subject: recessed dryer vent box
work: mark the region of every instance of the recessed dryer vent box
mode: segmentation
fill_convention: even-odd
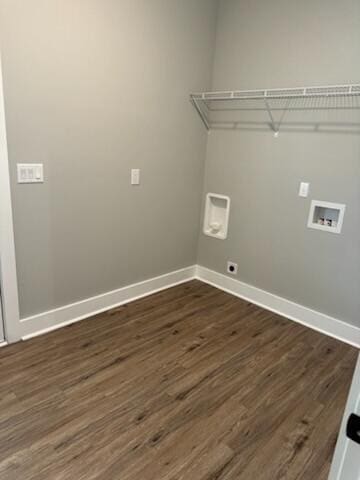
[[[211,236],[220,239],[227,239],[228,224],[230,205],[230,198],[226,196],[212,193],[208,193],[206,197],[206,201],[204,222],[203,231],[205,235]]]
[[[311,204],[308,222],[308,227],[328,232],[337,233],[341,232],[344,216],[346,205],[322,201],[313,200]]]

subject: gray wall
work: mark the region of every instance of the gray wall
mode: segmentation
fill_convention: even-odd
[[[238,279],[359,326],[360,296],[360,136],[349,133],[327,133],[326,121],[343,123],[350,120],[344,114],[317,113],[322,121],[319,132],[285,131],[275,140],[269,130],[212,131],[209,137],[204,192],[215,192],[230,195],[232,203],[228,239],[223,241],[200,235],[198,259],[201,265],[225,273],[227,259],[239,263]],[[360,82],[360,4],[358,0],[275,0],[221,0],[219,13],[213,83],[213,90],[224,90],[352,83]],[[330,234],[306,228],[311,198],[344,203],[347,207],[342,235]],[[284,119],[288,122],[304,122],[303,127],[311,129],[311,114],[291,114]],[[311,182],[310,198],[304,200],[297,196],[300,181]],[[242,113],[242,120],[253,119]]]
[[[206,140],[204,129],[188,101],[188,93],[210,88],[217,7],[216,0],[30,0],[0,0],[0,30],[14,213],[21,316],[31,315],[195,263]],[[231,195],[232,203],[228,241],[220,241],[200,235],[198,263],[224,273],[227,259],[238,261],[241,280],[359,326],[360,288],[360,187],[360,136],[349,133],[328,133],[323,125],[320,132],[284,131],[276,140],[268,130],[212,131],[208,141],[204,190]],[[306,1],[284,0],[220,0],[212,89],[236,89],[358,82],[360,78],[360,3],[356,0],[324,0]],[[343,235],[337,236],[305,228],[311,198],[347,203]],[[16,185],[15,168],[17,162],[44,162],[46,181],[43,185]],[[129,178],[131,167],[142,168],[142,186],[130,187]],[[300,180],[311,182],[310,199],[300,199],[296,194]],[[309,123],[311,129],[313,118],[307,114],[285,117],[286,122]],[[320,120],[344,122],[349,119],[324,113]]]
[[[189,92],[210,86],[217,3],[213,0],[33,0],[0,0],[0,26],[9,150],[11,172],[21,316],[26,316],[60,306],[195,263],[198,234],[206,136],[188,100]],[[16,162],[44,162],[46,182],[42,185],[16,185],[15,174]],[[140,187],[130,187],[130,168],[141,168],[142,182]]]

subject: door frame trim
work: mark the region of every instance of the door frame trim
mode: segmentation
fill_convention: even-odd
[[[1,53],[0,50],[0,276],[1,296],[3,311],[3,318],[5,339],[7,343],[13,343],[21,339],[20,328],[20,321],[17,278],[14,234],[10,182],[10,173],[8,155],[5,115]]]
[[[344,471],[347,449],[351,440],[348,439],[346,435],[346,428],[348,419],[351,413],[356,412],[358,409],[360,384],[360,352],[359,354],[353,376],[351,387],[348,396],[339,433],[335,450],[329,475],[328,480],[348,480],[345,476]]]

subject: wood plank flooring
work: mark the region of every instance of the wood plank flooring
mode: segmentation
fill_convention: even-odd
[[[355,349],[197,281],[192,281],[27,342],[0,349],[0,480],[296,480],[326,480],[357,355]]]

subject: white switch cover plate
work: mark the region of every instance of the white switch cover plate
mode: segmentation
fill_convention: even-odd
[[[43,183],[44,181],[43,168],[43,164],[17,164],[17,179],[18,183]]]
[[[307,198],[309,194],[309,190],[310,184],[305,182],[301,182],[300,185],[299,192],[299,196],[302,197]]]
[[[131,169],[131,184],[134,185],[139,185],[140,183],[140,169]]]

